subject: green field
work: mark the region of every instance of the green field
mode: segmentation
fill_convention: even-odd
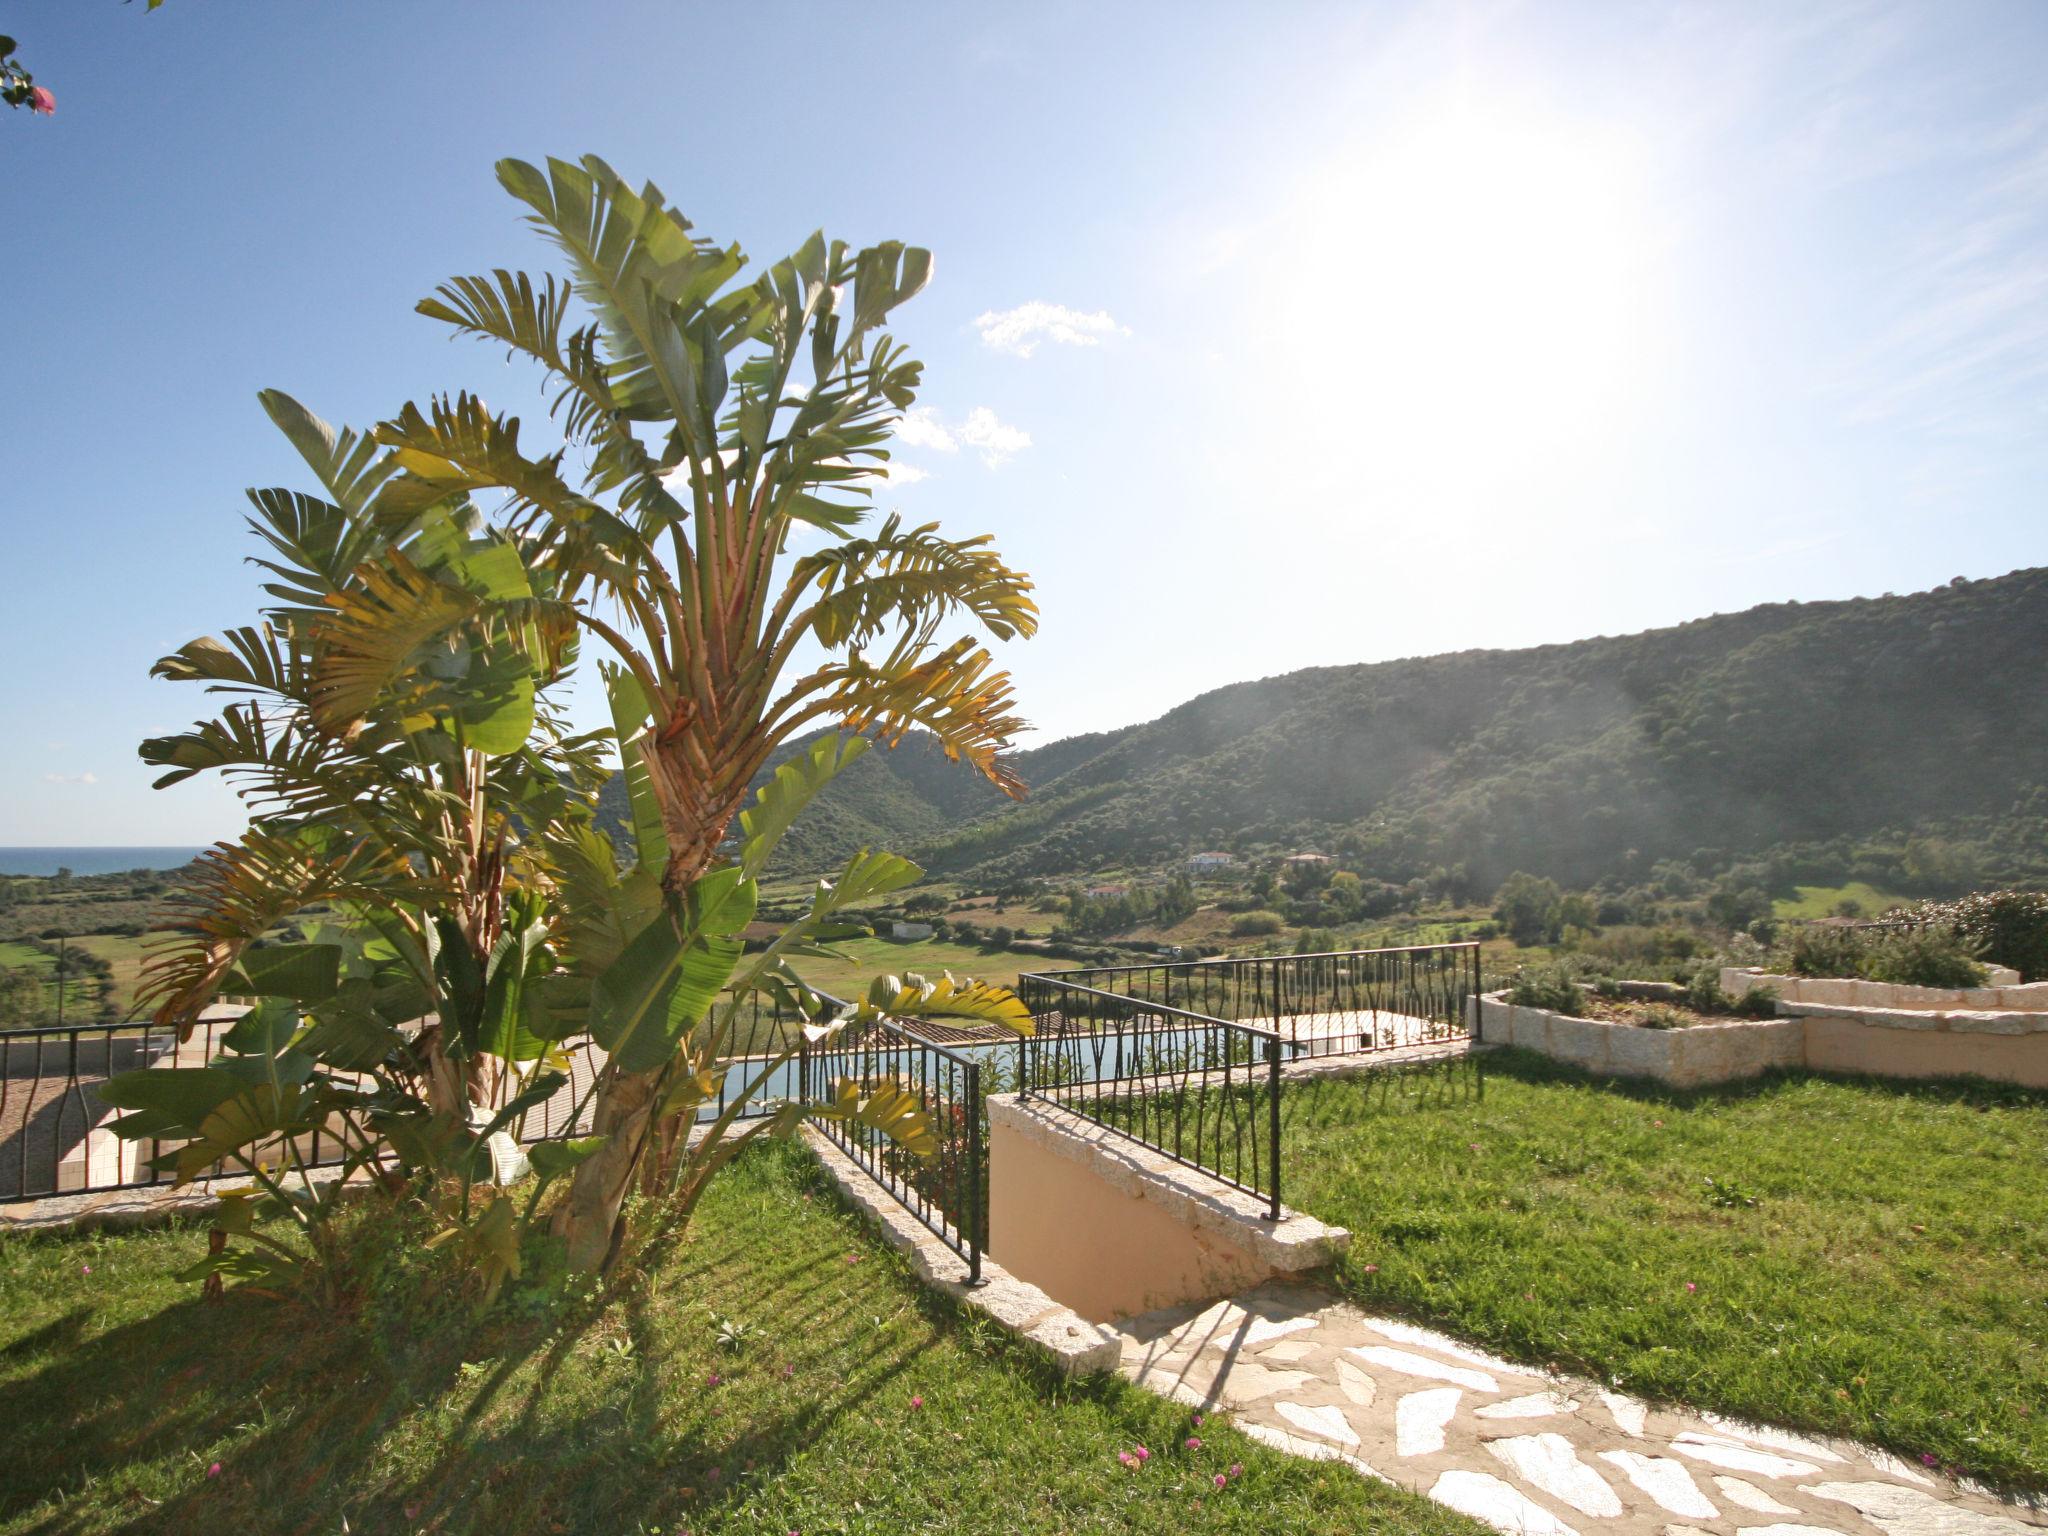
[[[1857,902],[1863,917],[1876,918],[1894,906],[1912,905],[1916,898],[1885,892],[1863,881],[1854,881],[1838,886],[1796,886],[1797,896],[1793,899],[1778,899],[1773,904],[1773,914],[1780,919],[1812,919],[1833,915],[1838,905],[1845,900]]]
[[[56,958],[20,941],[0,941],[0,969],[25,970],[36,974],[44,980],[47,991],[48,1022],[54,1022],[57,1009],[57,999],[54,985]],[[63,1003],[66,1020],[90,1020],[96,1016],[99,1004],[98,984],[91,978],[75,977],[65,983]]]
[[[125,1020],[131,1017],[139,976],[147,951],[145,937],[107,934],[91,934],[68,940],[72,945],[107,960],[111,965],[114,985],[113,1000],[117,1015]]]
[[[1648,1397],[1875,1442],[2013,1487],[2048,1489],[2048,1181],[2048,1095],[1981,1083],[1898,1084],[1790,1075],[1725,1089],[1680,1093],[1593,1080],[1525,1052],[1491,1054],[1482,1096],[1419,1077],[1389,1091],[1364,1081],[1289,1088],[1283,1137],[1289,1203],[1353,1231],[1339,1280],[1366,1308],[1411,1314],[1519,1359],[1573,1368]]]
[[[601,1305],[517,1286],[485,1317],[431,1252],[366,1263],[359,1306],[342,1312],[233,1293],[210,1304],[174,1275],[205,1249],[200,1229],[0,1240],[0,1399],[8,1407],[0,1533],[154,1531],[491,1533],[495,1536],[636,1536],[727,1533],[1158,1533],[1376,1532],[1381,1536],[1486,1536],[1481,1527],[1419,1497],[1339,1468],[1287,1456],[1113,1377],[1070,1383],[912,1280],[893,1253],[849,1217],[805,1150],[773,1143],[749,1153],[710,1188],[688,1237],[658,1252]],[[1152,1459],[1133,1473],[1116,1456],[1141,1445]]]
[[[794,962],[807,983],[850,1001],[864,995],[869,982],[875,975],[914,972],[934,976],[949,969],[956,977],[967,977],[1002,985],[1013,985],[1019,971],[1045,970],[1071,964],[1026,951],[994,950],[937,939],[899,941],[870,937],[837,942],[830,947],[846,958],[838,960],[810,959]]]

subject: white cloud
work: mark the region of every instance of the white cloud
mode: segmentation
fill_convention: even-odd
[[[984,463],[991,468],[996,467],[1020,451],[1031,446],[1031,437],[1021,429],[1002,423],[989,407],[979,406],[971,410],[959,429],[959,440],[981,450]]]
[[[958,444],[951,432],[939,422],[935,412],[929,407],[917,407],[906,414],[896,425],[894,435],[905,446],[948,452],[957,451]]]
[[[1021,357],[1031,357],[1042,338],[1064,345],[1097,346],[1105,335],[1129,335],[1129,328],[1118,325],[1107,311],[1083,312],[1043,301],[1032,301],[1007,310],[984,311],[975,321],[985,347]]]
[[[898,461],[891,463],[883,472],[888,482],[894,486],[906,486],[922,482],[930,478],[929,472],[918,466]]]
[[[56,784],[71,784],[92,785],[99,782],[96,775],[89,770],[75,775],[68,775],[51,772],[43,775],[45,782]]]
[[[1000,421],[991,408],[977,405],[956,426],[945,425],[931,407],[918,407],[902,418],[895,428],[895,438],[904,446],[954,454],[963,445],[979,450],[984,463],[993,469],[1032,444],[1029,433]],[[890,472],[890,478],[898,484],[907,484],[926,477],[923,471],[901,464]]]

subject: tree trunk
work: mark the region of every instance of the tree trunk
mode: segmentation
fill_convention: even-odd
[[[574,1169],[568,1196],[556,1210],[551,1230],[566,1241],[571,1271],[589,1273],[609,1267],[622,1239],[620,1211],[645,1152],[660,1139],[649,1125],[659,1072],[617,1075],[598,1090],[592,1133],[608,1137],[601,1149]],[[662,880],[665,891],[679,897],[710,865],[745,792],[745,776],[736,791],[713,793],[691,774],[680,746],[662,743],[652,731],[638,739],[651,790],[660,808],[670,852]]]
[[[648,1072],[617,1076],[598,1093],[592,1133],[609,1137],[603,1146],[574,1170],[568,1195],[554,1214],[553,1232],[566,1241],[568,1267],[576,1273],[597,1273],[609,1265],[620,1239],[620,1210],[635,1172],[652,1106],[657,1073]]]

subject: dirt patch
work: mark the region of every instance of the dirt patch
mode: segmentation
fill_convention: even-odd
[[[1701,1012],[1683,1003],[1622,998],[1610,999],[1588,993],[1582,1005],[1582,1016],[1604,1022],[1628,1024],[1650,1028],[1682,1028],[1700,1024],[1753,1023],[1764,1016],[1726,1012]]]

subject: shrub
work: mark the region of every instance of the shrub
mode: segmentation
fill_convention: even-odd
[[[2048,892],[1989,891],[1976,893],[1951,901],[1925,904],[1913,911],[1914,920],[1940,923],[1980,946],[1976,952],[1983,961],[2017,970],[2025,981],[2048,979]]]
[[[1269,936],[1281,932],[1286,922],[1280,914],[1269,910],[1256,910],[1241,914],[1233,920],[1229,932],[1235,937]]]
[[[1658,1002],[1652,1002],[1644,1005],[1633,1021],[1638,1027],[1662,1030],[1687,1027],[1694,1022],[1695,1015],[1670,1004]]]
[[[1812,926],[1795,933],[1781,964],[1795,975],[1858,978],[1904,985],[1962,988],[1984,985],[1987,974],[1976,956],[1975,943],[1949,928],[1934,926],[1891,932]]]
[[[1575,1014],[1584,1006],[1584,995],[1567,970],[1557,967],[1518,970],[1506,993],[1507,1001],[1518,1006]]]
[[[1949,928],[1931,927],[1887,934],[1870,946],[1863,974],[1874,981],[1929,987],[1963,988],[1983,986],[1988,975],[1975,956],[1974,945]]]
[[[1781,966],[1791,974],[1815,977],[1857,977],[1863,974],[1869,942],[1859,931],[1840,927],[1809,925],[1796,930],[1785,950]]]

